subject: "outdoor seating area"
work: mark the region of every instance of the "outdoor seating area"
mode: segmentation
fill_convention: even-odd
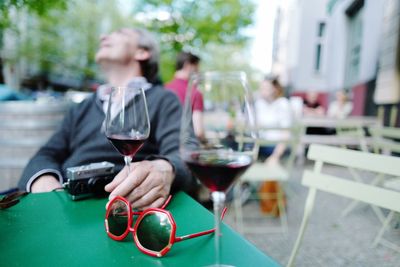
[[[399,179],[400,175],[398,151],[400,129],[392,127],[384,127],[377,117],[356,117],[342,119],[316,118],[303,118],[290,129],[261,128],[260,131],[290,130],[292,138],[273,141],[259,138],[259,145],[283,142],[287,143],[291,152],[286,154],[280,165],[272,165],[258,160],[241,176],[240,181],[235,187],[235,198],[230,207],[228,223],[235,229],[247,237],[266,252],[275,251],[280,262],[292,266],[312,266],[319,265],[330,266],[359,264],[364,265],[394,266],[400,257]],[[336,128],[335,134],[318,136],[305,134],[308,126]],[[274,192],[263,193],[259,190],[261,183],[273,181],[279,185]],[[271,200],[277,211],[269,213],[263,212],[262,201]],[[253,188],[250,197],[243,199],[242,185],[252,183]],[[324,196],[319,190],[342,196]],[[310,216],[314,206],[317,219]],[[311,230],[307,231],[306,225],[309,221]],[[320,239],[324,235],[329,242]],[[332,255],[331,250],[339,251]],[[293,238],[298,235],[298,239]]]
[[[257,160],[242,176],[236,185],[226,220],[227,224],[247,238],[260,249],[284,265],[291,266],[312,266],[324,263],[323,266],[351,265],[355,262],[370,265],[391,266],[400,259],[399,179],[400,175],[398,158],[400,133],[399,128],[382,126],[378,117],[356,117],[343,119],[301,118],[289,128],[258,128],[259,132],[275,131],[285,131],[291,134],[281,140],[270,140],[260,137],[257,142],[258,147],[285,142],[287,150],[280,164],[267,164],[261,159]],[[15,187],[24,166],[29,159],[57,128],[67,109],[73,104],[69,101],[50,102],[46,103],[27,101],[7,102],[0,103],[2,121],[0,141],[3,147],[0,169],[3,177],[2,191]],[[332,135],[307,135],[306,128],[317,126],[337,129]],[[276,191],[264,192],[256,189],[265,182],[276,182],[278,186]],[[253,191],[249,199],[242,199],[241,188],[246,183],[252,184]],[[262,210],[262,201],[273,201],[276,209],[269,213]],[[218,122],[208,118],[209,126],[218,132]],[[246,143],[246,137],[238,136],[236,140],[239,144]],[[340,196],[326,195],[322,191],[333,193]],[[332,254],[332,249],[338,252]]]
[[[287,216],[287,232],[270,232],[266,234],[250,232],[244,234],[259,247],[273,254],[283,265],[292,266],[346,266],[356,264],[362,266],[395,266],[400,259],[399,247],[400,243],[399,215],[400,191],[383,187],[384,182],[400,176],[399,161],[398,157],[389,156],[322,145],[311,145],[305,165],[295,167],[296,170],[286,182]],[[261,215],[259,202],[251,201],[244,205],[248,212],[252,226],[257,228],[280,227],[280,217],[269,217],[265,215],[263,220],[254,220],[255,214]],[[356,199],[358,204],[349,214],[343,217],[343,211],[352,203],[352,199]],[[242,229],[236,224],[234,211],[228,221],[234,229]],[[352,174],[355,170],[363,175],[363,181],[355,181]],[[379,183],[375,182],[377,174],[386,177]],[[378,217],[374,209],[379,209],[384,219]]]
[[[105,0],[88,1],[74,0],[27,1],[0,1],[0,266],[69,267],[79,266],[268,267],[400,267],[400,0],[277,0],[259,1]]]

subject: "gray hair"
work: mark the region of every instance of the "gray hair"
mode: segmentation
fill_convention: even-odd
[[[158,79],[159,63],[159,47],[154,37],[151,33],[146,30],[139,28],[132,28],[131,30],[138,34],[138,47],[145,50],[149,52],[150,58],[144,61],[140,61],[140,65],[143,76],[151,83],[155,83]]]

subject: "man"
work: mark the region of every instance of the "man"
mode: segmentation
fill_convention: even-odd
[[[190,76],[195,73],[199,72],[199,67],[200,59],[199,57],[188,52],[182,52],[177,56],[176,67],[176,71],[174,77],[174,79],[165,85],[166,88],[176,93],[182,104],[184,104],[185,98]],[[200,91],[195,89],[192,94],[192,107],[193,111],[192,115],[193,119],[193,125],[195,134],[200,140],[204,139],[203,112],[204,108],[203,101],[203,97]]]
[[[179,134],[180,128],[181,106],[176,96],[161,86],[157,84],[159,55],[157,45],[149,33],[140,29],[122,29],[101,37],[99,50],[96,55],[96,61],[101,67],[105,74],[108,84],[99,87],[96,93],[78,105],[72,108],[66,116],[60,128],[30,161],[25,169],[18,186],[32,192],[48,192],[60,187],[64,180],[66,168],[96,162],[109,161],[115,164],[119,172],[111,183],[105,186],[105,190],[110,192],[110,199],[117,195],[123,196],[129,200],[134,208],[160,207],[172,190],[182,189],[188,191],[195,185],[194,179],[188,172],[179,156]],[[102,129],[110,86],[124,86],[128,85],[146,88],[145,92],[148,104],[151,129],[150,136],[141,149],[135,156],[129,172],[123,166],[123,158],[108,141]]]

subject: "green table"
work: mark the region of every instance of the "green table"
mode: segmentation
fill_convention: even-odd
[[[205,236],[188,240],[174,244],[170,252],[164,258],[155,258],[141,253],[134,244],[131,234],[122,242],[115,241],[108,237],[104,228],[104,220],[106,199],[93,199],[78,201],[72,201],[65,192],[50,192],[52,193],[31,194],[22,199],[20,203],[7,210],[0,210],[0,266],[145,266],[203,266],[214,262],[214,244],[213,235]],[[222,225],[222,259],[223,263],[239,266],[280,266],[275,261],[264,254],[226,225]],[[181,192],[174,196],[167,208],[171,211],[177,224],[177,235],[183,235],[211,228],[213,224],[213,218],[212,214],[187,195]]]

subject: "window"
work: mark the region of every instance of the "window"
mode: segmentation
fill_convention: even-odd
[[[359,76],[362,51],[362,43],[363,21],[363,1],[354,1],[350,8],[346,12],[347,16],[348,14],[347,51],[346,58],[345,85],[348,89],[349,88],[355,85],[359,80]],[[357,7],[357,9],[354,8]]]
[[[316,73],[321,73],[323,56],[324,38],[325,37],[326,23],[324,22],[320,22],[318,23],[317,32],[317,36],[316,40],[315,57],[314,69]]]
[[[323,37],[324,35],[325,28],[325,24],[326,23],[323,22],[319,23],[318,37]]]

